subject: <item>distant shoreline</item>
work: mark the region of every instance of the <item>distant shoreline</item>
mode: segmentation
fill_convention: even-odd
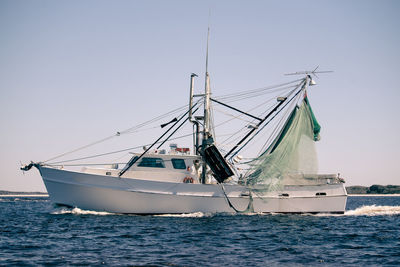
[[[398,185],[373,185],[368,187],[366,186],[347,186],[346,189],[348,194],[351,195],[399,195],[400,193],[400,186]]]
[[[14,195],[18,196],[25,195],[43,195],[48,196],[48,193],[46,192],[22,192],[14,191],[0,190],[0,196],[5,196]]]
[[[46,193],[47,194],[0,194],[0,198],[9,197],[46,197],[50,196]]]
[[[17,192],[2,190],[0,190],[0,197],[47,197],[49,196],[47,192]]]

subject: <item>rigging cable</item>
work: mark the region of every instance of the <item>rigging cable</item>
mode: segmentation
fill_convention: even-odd
[[[224,140],[221,144],[223,144],[225,143],[235,135],[239,134],[242,131],[248,128],[245,126],[231,136]],[[238,119],[243,116],[243,114],[239,114],[239,115],[235,117],[225,121],[217,125],[216,127],[220,126],[229,122],[235,119]],[[270,102],[275,98],[272,98],[262,103],[247,111],[248,112],[252,111],[257,108],[268,103],[269,102]],[[261,114],[261,116],[269,111],[269,109],[266,110],[266,111]],[[254,120],[253,120],[249,122],[252,123],[254,123]]]
[[[214,98],[220,101],[223,101],[227,103],[231,103],[257,97],[264,95],[265,95],[282,91],[285,91],[294,89],[299,86],[297,85],[293,85],[295,86],[290,86],[283,88],[277,89],[273,91],[266,92],[262,92],[251,94],[245,94],[233,97],[227,98]]]
[[[109,136],[83,146],[64,153],[46,160],[41,163],[45,163],[62,157],[79,151],[93,146],[119,136],[122,134],[128,133],[132,133],[132,130],[136,130],[144,126],[161,119],[167,116],[177,112],[187,107],[185,106],[187,105],[180,107],[173,110],[162,115],[135,126],[129,128],[125,130],[116,132],[117,133],[110,136]]]
[[[41,163],[46,163],[65,156],[79,151],[95,145],[106,141],[119,136],[123,134],[133,133],[137,130],[144,126],[154,122],[162,119],[169,115],[177,112],[186,108],[187,108],[187,105],[184,105],[157,117],[137,125],[131,127],[123,131],[119,131],[115,134],[83,146],[61,154],[52,158],[46,160]],[[236,101],[249,98],[259,96],[257,95],[252,96],[248,94],[254,94],[259,93],[270,90],[269,94],[273,89],[282,90],[288,88],[278,88],[283,86],[295,83],[301,80],[301,79],[277,85],[250,90],[239,93],[234,94],[222,95],[215,98],[220,99],[231,99],[236,97]],[[102,156],[118,153],[135,149],[142,147],[138,146],[116,151],[105,153],[99,154],[92,156],[84,157],[76,159],[56,162],[50,163],[53,164],[60,163],[92,158]],[[170,140],[178,139],[186,136],[175,138]],[[213,127],[213,131],[218,126]]]
[[[56,164],[81,160],[99,157],[114,154],[136,149],[143,147],[143,145],[140,146],[127,148],[125,149],[109,152],[97,154],[89,156],[74,159],[66,160],[55,162],[48,163],[48,165],[52,164]],[[117,132],[117,134],[108,137],[84,146],[65,153],[42,162],[42,163],[46,163],[50,161],[61,157],[81,150],[108,140],[116,136],[120,136],[121,132]],[[182,109],[182,107],[180,107],[161,116],[157,117],[157,119],[153,119],[139,125],[137,128],[143,127],[151,122],[157,121],[166,116],[166,114],[170,115]],[[132,127],[127,130],[123,131],[122,133],[133,133],[127,131],[131,130],[135,127]],[[173,140],[183,138],[188,136],[190,135],[186,135],[172,139],[170,140]],[[201,101],[200,99],[195,105],[199,104]],[[155,127],[153,128],[158,128],[159,126]],[[149,129],[144,129],[147,130],[152,128],[147,128]],[[145,146],[150,145],[149,143]],[[188,106],[183,106],[186,107]],[[183,114],[179,115],[180,116]]]
[[[292,89],[290,93],[287,94],[289,95],[297,89],[302,83],[297,83],[293,90]],[[240,130],[240,131],[235,134],[234,135],[238,134],[245,129],[246,129],[245,127]],[[265,110],[267,111],[264,111],[261,115],[265,114],[270,110]],[[300,79],[293,82],[303,81],[303,79]],[[229,138],[223,142],[223,143],[227,141],[227,140],[231,138]],[[252,110],[258,107],[258,106],[252,109],[250,110]],[[289,87],[292,88],[293,88],[293,86]],[[269,101],[265,101],[268,102],[271,100],[267,100]],[[263,104],[258,105],[260,106]],[[270,99],[272,100],[274,98]],[[232,155],[231,159],[233,157]],[[293,83],[292,81],[291,83]]]
[[[258,157],[264,154],[265,153],[262,153],[263,150],[264,152],[268,145],[271,140],[275,138],[272,138],[277,135],[277,132],[279,132],[279,129],[283,130],[282,128],[286,120],[289,116],[292,113],[290,112],[294,109],[288,108],[275,127],[272,134],[269,137],[260,150],[258,154],[259,155]],[[296,106],[298,100],[297,100],[293,102],[292,105]],[[299,95],[298,98],[299,100],[301,97],[301,95]]]
[[[198,105],[199,101],[198,101],[187,111],[179,119],[175,119],[172,121],[176,122],[166,131],[154,142],[139,156],[135,156],[131,158],[124,168],[119,172],[118,176],[120,177],[130,168],[141,158],[155,145],[171,130],[195,107]],[[189,121],[189,117],[187,117],[172,133],[172,134],[176,132],[188,119]],[[171,135],[170,135],[165,139],[165,143]]]
[[[240,148],[230,156],[230,160],[231,159],[245,147],[258,133],[262,130],[281,112],[292,100],[303,90],[305,85],[305,80],[302,87],[294,96],[293,94],[292,98],[278,111],[263,125],[261,129],[260,129]],[[289,93],[288,96],[289,96],[297,89],[295,89]],[[300,84],[299,85],[300,87]]]
[[[124,152],[131,150],[138,149],[143,147],[143,145],[139,145],[141,146],[132,147],[124,149],[114,151],[110,152],[93,155],[90,156],[73,159],[55,162],[46,164],[47,165],[57,164],[61,163],[77,161],[87,159],[95,158],[119,153]],[[192,136],[192,133],[184,135],[174,138],[169,139],[171,140],[175,140],[183,138],[190,136]],[[145,146],[152,145],[150,144],[146,144]],[[157,143],[161,143],[161,140],[160,142]]]
[[[298,79],[293,81],[277,85],[274,85],[266,87],[255,89],[244,91],[238,92],[240,93],[235,93],[223,95],[214,98],[219,99],[224,99],[236,97],[245,95],[245,96],[250,94],[259,92],[271,90],[280,88],[280,87],[288,85],[302,81],[304,79]]]
[[[51,161],[64,156],[84,149],[95,145],[106,141],[115,137],[115,136],[119,136],[118,133],[117,134],[107,137],[89,144],[75,149],[64,153],[60,155],[54,157],[44,161],[42,162],[45,163],[49,161]]]

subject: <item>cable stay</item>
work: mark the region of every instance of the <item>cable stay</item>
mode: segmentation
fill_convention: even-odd
[[[248,116],[252,118],[257,120],[262,121],[262,119],[252,115],[246,112],[240,110],[236,108],[221,102],[212,98],[209,99],[214,102],[229,108],[233,110]]]
[[[221,145],[226,143],[236,135],[241,134],[242,131],[254,126],[254,121],[250,122],[240,118],[243,117],[243,114],[240,114],[236,116],[228,114],[224,112],[220,111],[222,113],[229,116],[233,117],[233,118],[226,120],[222,122],[215,126],[215,128],[217,128],[235,119],[239,119],[247,122],[251,124],[249,125],[247,125],[242,128],[234,133],[226,139],[223,141],[219,143]],[[269,102],[276,101],[276,99],[277,98],[273,97],[255,106],[247,111],[248,112],[255,110],[260,107],[263,106],[267,105]],[[271,109],[266,109],[266,110],[259,115],[259,116],[263,116],[269,112],[271,110],[272,110],[272,106]],[[239,139],[239,137],[238,137],[234,140]],[[232,142],[234,141],[229,141]]]
[[[73,159],[55,162],[43,164],[46,165],[58,166],[57,165],[60,164],[59,166],[68,166],[66,165],[61,163],[65,163],[79,161],[88,159],[99,158],[99,157],[111,155],[129,151],[137,149],[143,148],[144,145],[146,147],[152,144],[150,143],[148,144],[142,145],[128,148],[99,154]],[[192,133],[191,133],[189,134],[188,134],[169,139],[171,141],[180,139],[192,136]],[[82,166],[84,165],[82,164],[78,166]],[[46,162],[42,162],[40,163],[44,163]],[[161,143],[161,140],[160,142],[157,143]],[[83,164],[85,165],[87,165],[88,164]]]
[[[277,91],[295,87],[297,87],[299,82],[303,81],[303,79],[298,79],[296,80],[276,85],[254,89],[242,91],[235,93],[217,96],[213,98],[220,100],[225,100],[231,98],[243,96],[248,96],[252,94],[261,93],[261,94],[275,92],[274,88],[278,90]],[[292,85],[293,86],[288,86],[288,85]],[[288,87],[283,87],[286,86]]]
[[[131,133],[135,130],[139,129],[154,122],[162,119],[172,114],[180,111],[187,108],[187,105],[185,105],[180,107],[166,113],[155,118],[151,119],[147,121],[122,131],[118,131],[114,134],[96,141],[88,144],[66,152],[46,160],[40,163],[46,163],[62,157],[66,156],[93,146],[104,142],[127,133]],[[130,150],[132,148],[125,150],[124,151]]]
[[[285,109],[286,106],[292,102],[292,100],[303,90],[300,90],[291,98],[276,114],[270,118],[270,120],[259,129],[246,143],[242,145],[242,147],[237,150],[231,157],[231,158],[238,154],[241,150],[247,146],[259,133],[263,131],[263,130],[278,114]],[[264,153],[261,153],[258,157],[254,158],[256,159],[264,154],[268,152],[269,151],[264,151]],[[275,129],[275,130],[279,128],[278,125]],[[269,137],[272,138],[273,134]],[[268,143],[268,139],[267,142],[265,143]],[[263,148],[265,146],[264,144]]]
[[[226,158],[232,153],[245,141],[268,119],[271,116],[287,101],[287,97],[281,99],[277,105],[265,116],[262,121],[261,121],[253,128],[235,145],[224,157]],[[307,79],[303,79],[303,82],[300,90],[283,106],[281,110],[289,103],[305,88],[307,81]],[[239,152],[242,148],[239,149],[239,150],[235,152],[235,153],[231,158]],[[276,114],[272,119],[267,122],[267,124],[276,116]],[[249,144],[248,143],[247,141],[245,145]],[[292,94],[293,90],[292,92],[288,94]],[[280,112],[278,110],[277,114]]]

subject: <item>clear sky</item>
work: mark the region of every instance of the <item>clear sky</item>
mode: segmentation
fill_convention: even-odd
[[[24,174],[19,170],[20,162],[40,161],[96,140],[185,104],[188,98],[189,78],[191,71],[204,76],[205,45],[209,12],[211,8],[210,71],[214,93],[219,94],[257,88],[291,80],[284,73],[312,69],[319,65],[321,69],[334,70],[331,74],[321,75],[317,86],[309,91],[310,102],[322,127],[322,139],[318,145],[320,168],[322,172],[340,172],[349,185],[400,184],[400,108],[399,104],[400,90],[400,1],[199,1],[38,1],[0,0],[0,189],[10,190],[45,191],[39,172],[32,170]]]

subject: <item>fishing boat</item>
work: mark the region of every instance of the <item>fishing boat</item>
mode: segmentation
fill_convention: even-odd
[[[58,157],[45,161],[35,162],[22,166],[21,170],[26,171],[34,167],[39,170],[51,200],[55,204],[91,210],[125,214],[175,214],[199,212],[208,213],[232,212],[259,213],[344,213],[347,197],[343,179],[335,174],[318,174],[315,165],[316,160],[314,143],[319,140],[320,127],[311,108],[307,94],[308,87],[315,84],[313,77],[320,72],[316,70],[297,73],[303,78],[274,86],[236,93],[220,97],[211,97],[210,80],[207,62],[205,74],[205,88],[203,93],[195,94],[194,85],[197,74],[190,75],[189,105],[184,106],[184,112],[159,126],[164,132],[152,142],[140,147],[141,152],[134,149],[120,150],[130,155],[125,162],[107,162],[107,164],[74,164],[81,169],[69,169],[69,162],[83,159],[88,160],[90,156],[71,160],[53,161]],[[228,142],[220,141],[214,121],[214,105],[235,114],[225,122],[226,129],[230,129],[227,123],[234,119],[242,119],[244,125],[227,138]],[[169,143],[169,152],[165,146],[174,139],[184,125],[192,125],[192,131],[189,135],[192,140],[192,148],[181,147],[177,143]],[[250,104],[246,111],[230,104],[229,100],[254,99],[261,100],[260,105]],[[266,93],[276,93],[272,101],[261,101]],[[251,156],[245,151],[250,147],[258,151]],[[111,152],[93,156],[93,158],[115,153]],[[121,131],[112,136],[117,137],[128,131]],[[163,120],[167,116],[161,116],[157,118]],[[262,112],[254,113],[260,107]],[[262,132],[270,133],[267,137]]]

